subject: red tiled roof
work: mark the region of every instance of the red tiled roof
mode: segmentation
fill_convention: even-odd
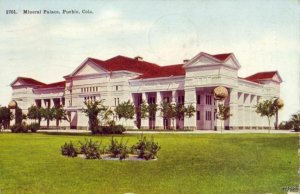
[[[182,67],[182,64],[166,66],[160,66],[156,64],[147,62],[146,61],[142,61],[119,55],[119,56],[114,57],[105,61],[97,60],[99,59],[89,58],[89,60],[90,60],[101,67],[109,71],[117,71],[124,70],[133,72],[141,74],[137,79],[144,78],[167,77],[172,76],[185,75],[185,71]]]
[[[232,53],[227,53],[212,55],[207,53],[203,53],[210,56],[221,61],[225,61],[231,54],[232,56]]]
[[[62,82],[57,82],[44,85],[45,86],[41,86],[38,88],[48,88],[61,87],[65,87],[65,85],[66,81],[60,81]]]
[[[258,82],[261,80],[272,79],[275,74],[277,74],[277,71],[270,71],[268,72],[260,72],[244,78],[245,79],[249,81]]]
[[[44,83],[31,78],[25,77],[19,77],[15,80],[17,81],[18,80],[23,80],[21,81],[25,82],[25,84],[33,85],[42,86],[47,85]]]

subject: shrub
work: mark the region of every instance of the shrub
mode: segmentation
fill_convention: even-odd
[[[284,121],[279,124],[279,129],[288,130],[292,129],[293,127],[293,123],[289,121]]]
[[[95,128],[91,129],[93,135],[94,134],[122,134],[126,129],[121,125],[112,125],[110,126],[99,126]]]
[[[96,141],[94,142],[93,143],[92,139],[85,139],[85,143],[79,142],[81,144],[80,149],[80,153],[84,154],[87,160],[88,159],[99,159],[100,157],[100,151],[101,141],[100,143]]]
[[[111,142],[109,146],[107,151],[111,154],[112,157],[119,157],[120,160],[122,160],[128,157],[129,151],[129,150],[127,146],[127,142],[125,143],[124,143],[122,138],[120,142],[119,142],[115,139],[112,136]]]
[[[145,136],[141,135],[141,137],[136,145],[133,145],[131,151],[138,154],[138,158],[142,158],[147,160],[151,159],[155,159],[157,156],[158,151],[160,150],[160,145],[159,147],[158,143],[154,142],[154,138],[152,137],[151,136],[151,140],[147,140],[147,139]]]
[[[40,129],[40,127],[38,123],[32,123],[26,126],[26,127],[28,131],[35,132]]]
[[[27,127],[25,126],[27,125],[21,124],[15,124],[17,125],[12,125],[10,128],[12,133],[27,133],[28,131]]]
[[[62,155],[70,157],[76,157],[78,152],[77,150],[71,141],[69,142],[71,143],[66,143],[62,146],[61,147],[61,151]]]

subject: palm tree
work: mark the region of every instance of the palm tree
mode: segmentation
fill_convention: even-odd
[[[107,109],[108,108],[103,105],[103,100],[98,100],[94,101],[88,101],[84,102],[84,103],[86,107],[87,108],[83,108],[81,111],[86,114],[86,115],[89,119],[89,130],[93,131],[91,130],[97,129],[99,123],[98,118],[98,114],[100,114],[104,113]]]
[[[292,115],[290,121],[292,122],[294,130],[297,131],[299,131],[300,127],[300,110],[299,112]]]
[[[275,112],[276,121],[275,122],[275,129],[278,129],[278,111],[282,109],[284,105],[283,101],[279,98],[276,98],[273,102],[273,108]]]

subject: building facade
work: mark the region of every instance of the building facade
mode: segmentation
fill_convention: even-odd
[[[88,124],[88,119],[81,111],[84,106],[84,101],[104,99],[104,105],[114,108],[120,103],[130,99],[137,108],[142,102],[160,104],[163,100],[171,102],[194,106],[196,111],[193,117],[176,120],[176,127],[180,128],[200,130],[211,130],[219,127],[221,123],[215,120],[217,103],[214,99],[212,92],[215,87],[220,86],[225,87],[230,93],[223,103],[230,107],[231,117],[224,122],[225,128],[230,129],[260,129],[268,126],[267,119],[260,117],[255,111],[255,105],[262,100],[280,97],[280,84],[282,80],[277,71],[261,72],[243,78],[238,76],[238,71],[241,67],[238,61],[233,53],[213,55],[201,52],[189,60],[184,60],[182,64],[163,66],[144,61],[141,57],[130,58],[122,56],[118,56],[105,60],[87,58],[69,75],[64,76],[64,81],[48,84],[27,77],[19,77],[12,82],[12,98],[25,113],[32,104],[41,107],[50,107],[61,105],[72,114],[70,122],[64,121],[59,125],[76,129],[87,128]],[[137,114],[134,119],[125,122],[128,128],[152,128],[159,129],[171,125],[170,121],[163,119],[159,110],[152,117],[141,120]],[[123,120],[117,119],[117,123],[124,124]],[[55,126],[55,120],[49,124]]]

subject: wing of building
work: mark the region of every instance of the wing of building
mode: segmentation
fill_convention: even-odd
[[[241,129],[260,128],[268,126],[268,122],[257,114],[254,107],[260,100],[279,97],[281,78],[277,71],[259,72],[244,78],[238,76],[238,71],[241,67],[234,54],[230,53],[213,55],[201,52],[191,59],[179,64],[164,66],[145,61],[140,57],[131,58],[123,56],[118,56],[105,60],[101,60],[93,58],[87,58],[69,75],[64,76],[64,81],[48,84],[27,77],[19,77],[10,84],[13,90],[12,98],[25,113],[32,104],[41,107],[51,107],[61,105],[67,110],[71,112],[71,122],[64,122],[60,125],[79,129],[88,127],[88,118],[80,111],[84,106],[84,101],[104,99],[104,104],[113,108],[118,104],[124,101],[131,100],[137,108],[143,100],[148,103],[155,103],[159,105],[163,100],[176,103],[191,104],[197,109],[195,115],[189,118],[176,119],[176,128],[207,130],[214,129],[219,123],[215,121],[216,105],[212,92],[218,85],[227,88],[229,94],[224,103],[229,106],[232,116],[225,121],[225,129]],[[142,120],[138,114],[134,119],[126,122],[127,127],[134,128],[167,128],[171,126],[171,119],[163,119],[159,110],[152,117]],[[55,126],[55,120],[49,124]],[[123,121],[117,119],[117,122],[124,123]]]

